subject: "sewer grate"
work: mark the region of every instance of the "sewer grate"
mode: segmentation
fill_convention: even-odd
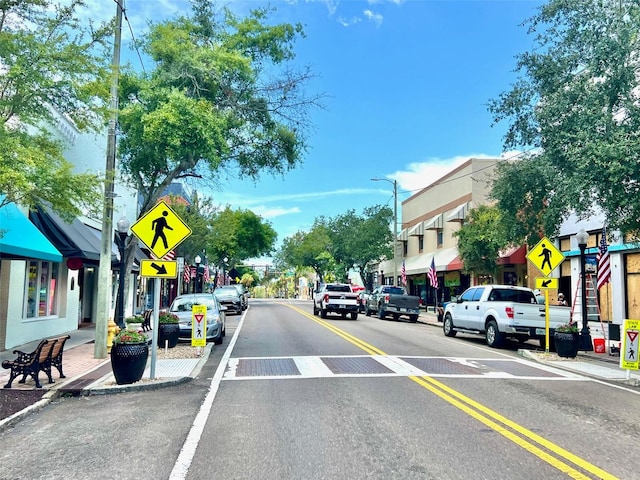
[[[321,357],[322,362],[335,374],[390,374],[394,372],[372,358],[368,357]]]
[[[236,371],[236,376],[278,376],[301,375],[293,359],[289,358],[280,359],[274,358],[262,358],[260,359],[240,359]]]

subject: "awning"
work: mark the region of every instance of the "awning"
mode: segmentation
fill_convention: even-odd
[[[59,251],[66,258],[81,258],[85,264],[99,265],[101,247],[101,240],[93,233],[92,229],[76,218],[70,223],[66,222],[48,207],[39,207],[34,211],[30,211],[30,219],[36,226],[49,240]],[[111,262],[118,262],[118,257],[112,253],[111,258]]]
[[[457,256],[457,248],[452,248],[437,250],[434,252],[425,253],[411,257],[405,258],[405,266],[406,274],[409,275],[426,274],[431,266],[432,257],[434,259],[437,271],[445,271],[450,262]]]
[[[452,271],[461,270],[465,267],[462,261],[459,256],[457,256],[448,264],[447,269],[447,271]]]
[[[54,262],[62,262],[62,255],[55,247],[19,209],[13,202],[0,208],[0,256],[13,256],[23,258],[31,258]]]
[[[424,234],[424,222],[419,222],[419,223],[412,227],[408,230],[408,235],[411,236],[423,236]]]
[[[469,208],[469,202],[465,202],[452,210],[447,216],[446,221],[449,222],[463,222],[465,218]]]
[[[438,214],[429,220],[424,222],[424,229],[426,230],[441,229],[443,228],[443,214]]]
[[[500,256],[497,263],[500,265],[513,264],[519,264],[523,265],[527,263],[526,256],[526,246],[515,246],[517,247],[512,247],[498,253]]]
[[[397,240],[402,241],[408,241],[408,231],[407,229],[403,229],[397,236]]]

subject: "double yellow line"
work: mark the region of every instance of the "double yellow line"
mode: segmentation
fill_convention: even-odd
[[[408,378],[416,383],[485,425],[565,474],[573,479],[586,480],[594,477],[605,480],[617,480],[615,476],[605,471],[503,416],[444,384],[428,376],[409,376]],[[307,317],[338,335],[371,355],[386,355],[383,351],[340,329],[330,323],[315,316],[291,304],[287,304],[288,307]],[[587,472],[593,476],[586,475],[581,471]],[[579,467],[583,471],[577,470],[574,466]]]

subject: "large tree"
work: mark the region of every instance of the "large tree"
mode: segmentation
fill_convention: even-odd
[[[561,221],[572,211],[585,218],[598,206],[605,212],[610,228],[637,236],[639,232],[640,204],[640,106],[639,99],[640,5],[637,1],[550,0],[528,21],[530,33],[535,35],[536,43],[532,51],[517,56],[519,77],[509,90],[491,102],[490,108],[496,122],[507,121],[509,125],[505,138],[505,149],[524,148],[533,154],[520,162],[529,164],[504,167],[502,185],[493,192],[500,208],[515,215],[513,219],[521,224],[511,232],[521,230],[521,241],[530,239],[540,231],[548,235],[556,233]]]
[[[335,262],[330,252],[332,246],[330,237],[325,224],[317,219],[309,232],[301,231],[297,232],[293,235],[284,239],[282,246],[275,256],[275,262],[278,269],[283,270],[290,268],[309,267],[313,269],[317,276],[320,282],[324,281],[326,275],[334,270],[335,266]]]
[[[87,209],[98,211],[100,195],[100,178],[94,173],[73,173],[73,167],[63,156],[65,146],[52,130],[57,121],[56,115],[68,116],[81,131],[104,126],[109,88],[109,56],[106,52],[112,31],[112,26],[102,25],[97,27],[79,18],[85,6],[82,0],[72,0],[63,4],[46,0],[0,1],[0,146],[0,206],[13,201],[28,206],[47,203],[65,218],[72,218]]]

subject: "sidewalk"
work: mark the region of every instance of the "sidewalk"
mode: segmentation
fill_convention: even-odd
[[[52,375],[55,383],[50,384],[45,374],[41,371],[39,377],[42,388],[37,390],[33,378],[28,377],[24,384],[19,384],[20,376],[13,381],[12,388],[0,390],[0,395],[7,396],[24,394],[35,391],[42,392],[42,397],[34,396],[36,404],[4,419],[0,419],[0,429],[15,421],[17,417],[43,405],[61,395],[97,395],[134,390],[149,389],[185,382],[196,376],[208,359],[213,344],[202,349],[201,357],[166,359],[161,358],[163,349],[158,349],[155,367],[154,378],[150,379],[151,352],[142,380],[130,385],[117,385],[113,376],[109,356],[103,359],[94,358],[95,327],[85,327],[68,333],[70,337],[65,344],[63,356],[63,372],[66,378],[60,378],[57,369],[52,369]],[[0,362],[15,359],[14,349],[31,353],[40,341],[36,341],[0,352]],[[0,388],[9,381],[9,370],[0,367]]]
[[[564,370],[598,379],[613,381],[629,386],[640,387],[640,372],[623,370],[619,366],[620,356],[611,356],[607,353],[601,354],[580,351],[575,359],[564,359],[553,353],[546,353],[541,350],[523,348],[518,350],[518,354],[524,358]],[[419,322],[442,328],[442,322],[438,322],[436,314],[432,312],[426,312],[420,311]],[[599,329],[599,325],[593,327]]]

